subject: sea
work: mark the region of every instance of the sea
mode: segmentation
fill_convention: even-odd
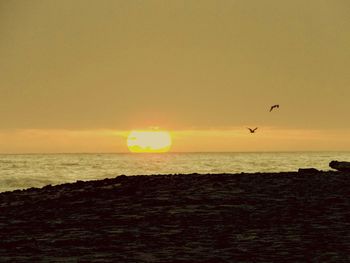
[[[178,153],[144,154],[119,153],[113,154],[0,154],[0,192],[37,187],[42,187],[49,184],[54,185],[74,182],[78,180],[92,180],[110,178],[122,175],[182,174],[200,173],[204,174],[225,173],[243,173],[296,171],[300,168],[315,168],[321,170],[331,170],[328,163],[333,160],[344,161],[350,161],[350,152],[250,152],[248,153]]]

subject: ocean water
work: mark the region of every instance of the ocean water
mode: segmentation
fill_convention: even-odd
[[[148,175],[152,174],[227,173],[254,172],[271,172],[296,171],[300,168],[313,167],[322,170],[330,170],[328,164],[332,160],[350,161],[350,152],[269,152],[267,153],[177,153],[155,154],[35,154],[13,155],[0,155],[0,192],[33,187],[41,187],[49,184],[53,185],[81,180],[91,180],[115,177],[119,175]]]

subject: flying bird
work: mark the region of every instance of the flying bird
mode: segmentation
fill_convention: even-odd
[[[274,109],[277,108],[279,108],[279,105],[277,104],[272,106],[271,105],[270,112]]]
[[[251,133],[255,133],[255,132],[258,128],[257,126],[255,129],[247,128],[250,132]]]

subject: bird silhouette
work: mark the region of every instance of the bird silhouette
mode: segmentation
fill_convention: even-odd
[[[258,128],[257,126],[255,129],[247,128],[250,132],[251,133],[255,133],[255,132]]]
[[[273,109],[278,108],[279,108],[279,105],[277,104],[270,107],[270,113]]]

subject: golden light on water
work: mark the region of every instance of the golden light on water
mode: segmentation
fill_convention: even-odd
[[[168,131],[140,130],[134,130],[129,133],[127,140],[127,146],[130,152],[137,153],[162,153],[167,152],[170,150],[172,143],[171,135]]]

